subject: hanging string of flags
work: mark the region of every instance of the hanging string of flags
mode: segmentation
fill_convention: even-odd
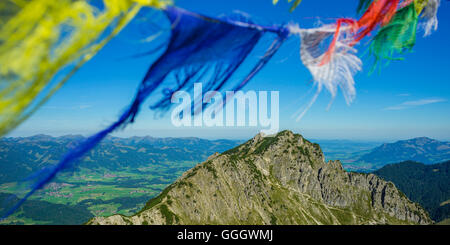
[[[357,55],[356,45],[367,36],[373,36],[368,50],[375,58],[374,67],[383,60],[395,60],[397,55],[412,49],[415,43],[417,29],[422,28],[426,37],[438,28],[437,16],[440,0],[360,0],[358,8],[360,19],[340,18],[336,22],[309,29],[304,29],[295,24],[264,26],[254,23],[247,17],[241,15],[212,18],[172,6],[168,0],[103,0],[105,7],[98,14],[84,1],[63,0],[59,1],[35,0],[28,3],[47,9],[50,14],[47,21],[40,22],[37,28],[26,21],[36,21],[43,16],[35,16],[29,4],[18,9],[15,15],[0,20],[6,23],[0,30],[0,81],[5,85],[0,88],[0,135],[7,133],[25,119],[51,96],[68,78],[75,70],[91,57],[135,15],[142,5],[161,9],[172,24],[171,35],[165,51],[149,68],[128,107],[114,123],[87,139],[65,155],[59,163],[34,175],[31,190],[3,217],[8,217],[36,191],[42,188],[54,178],[60,171],[73,169],[81,158],[110,133],[134,121],[143,102],[161,88],[163,92],[162,98],[150,108],[157,110],[166,110],[171,106],[170,99],[175,91],[192,88],[194,81],[207,80],[203,86],[210,90],[219,91],[230,82],[232,76],[246,59],[263,36],[271,34],[273,41],[266,51],[241,80],[231,85],[234,91],[242,89],[269,61],[287,38],[296,37],[300,38],[300,55],[302,63],[307,67],[313,78],[317,91],[307,108],[311,106],[324,87],[335,97],[339,86],[342,91],[347,103],[351,103],[356,94],[354,75],[361,70],[362,62]],[[76,63],[67,77],[47,88],[57,71],[72,62]],[[73,33],[63,42],[51,32],[69,24]],[[91,35],[84,37],[87,26],[96,31]],[[106,39],[100,37],[109,28],[109,34]],[[294,9],[301,1],[297,0],[293,4]],[[57,13],[64,7],[67,12]],[[299,115],[298,120],[305,114],[306,110]],[[15,62],[7,62],[17,57]]]
[[[25,120],[50,98],[81,66],[89,60],[133,18],[143,6],[160,9],[171,4],[170,0],[102,0],[101,8],[91,5],[91,1],[79,0],[39,0],[23,1],[7,0],[0,3],[0,136],[7,134]],[[64,76],[58,79],[54,76],[64,69]]]
[[[371,41],[369,48],[370,53],[375,59],[373,69],[383,60],[391,60],[402,59],[396,56],[414,48],[418,26],[424,29],[424,36],[430,35],[432,31],[438,30],[437,11],[441,0],[359,0],[358,12],[363,14],[358,20],[347,18],[341,18],[332,24],[326,24],[320,27],[312,29],[301,29],[296,26],[290,26],[290,33],[299,35],[301,40],[300,55],[303,63],[310,71],[317,87],[317,91],[310,104],[297,118],[299,121],[318,96],[324,86],[334,98],[339,86],[342,90],[347,104],[351,103],[356,94],[354,74],[362,69],[362,61],[356,55],[357,51],[355,47],[362,39],[370,35],[374,36]],[[322,50],[319,48],[331,38],[328,50]]]

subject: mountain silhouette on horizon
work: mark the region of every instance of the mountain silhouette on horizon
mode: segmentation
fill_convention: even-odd
[[[420,137],[407,140],[402,140],[392,143],[387,143],[375,148],[370,152],[360,157],[358,161],[372,164],[374,167],[378,168],[391,163],[396,163],[406,161],[414,161],[426,164],[431,164],[444,162],[450,159],[450,142],[444,142],[426,137]]]

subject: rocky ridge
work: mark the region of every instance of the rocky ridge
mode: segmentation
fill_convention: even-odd
[[[168,187],[157,197],[149,201],[141,211],[131,216],[116,215],[108,217],[97,217],[90,220],[88,224],[206,224],[428,224],[432,222],[425,210],[417,204],[412,202],[391,183],[387,182],[372,174],[365,174],[346,172],[339,161],[330,161],[326,163],[319,145],[311,143],[300,135],[287,131],[283,131],[272,137],[257,136],[243,144],[222,154],[214,154],[206,161],[187,171],[175,182]]]

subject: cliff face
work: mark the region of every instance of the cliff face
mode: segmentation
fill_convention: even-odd
[[[149,201],[144,209],[135,215],[128,217],[117,215],[109,217],[98,217],[91,220],[87,224],[427,224],[432,222],[427,213],[418,205],[410,201],[390,182],[386,182],[372,174],[362,174],[346,172],[339,161],[325,163],[323,154],[319,145],[310,143],[301,136],[284,130],[273,137],[263,137],[259,135],[239,146],[222,154],[216,154],[187,172],[155,198]]]

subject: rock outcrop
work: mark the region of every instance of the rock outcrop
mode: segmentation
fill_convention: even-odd
[[[393,183],[385,181],[372,174],[365,174],[346,172],[339,161],[331,161],[326,163],[319,145],[311,143],[299,135],[288,131],[283,131],[272,137],[257,136],[243,144],[222,154],[216,154],[187,172],[155,198],[149,201],[139,213],[129,217],[118,215],[107,217],[97,217],[89,221],[88,224],[428,224],[432,222],[425,210],[411,201],[397,189]]]

